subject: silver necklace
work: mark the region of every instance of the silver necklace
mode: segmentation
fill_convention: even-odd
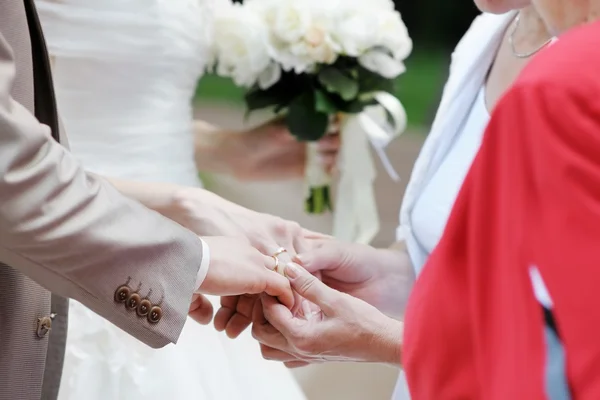
[[[545,47],[552,41],[552,37],[551,37],[541,45],[537,48],[529,52],[523,53],[517,52],[514,42],[514,37],[520,23],[520,13],[516,15],[514,26],[510,34],[508,39],[511,50],[513,55],[518,58],[523,59],[528,58],[532,56],[537,53]]]

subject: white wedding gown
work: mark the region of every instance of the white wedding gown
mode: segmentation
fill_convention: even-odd
[[[204,68],[210,42],[212,0],[38,0],[37,4],[50,51],[54,58],[55,85],[59,108],[72,150],[90,171],[109,176],[142,181],[162,181],[200,187],[193,159],[192,114],[191,101],[197,81]],[[266,361],[261,358],[258,344],[247,334],[235,341],[207,326],[188,321],[178,343],[158,350],[149,348],[73,300],[70,307],[69,325],[65,364],[59,400],[181,400],[192,399],[243,400],[301,400],[304,396],[289,371],[281,364]]]

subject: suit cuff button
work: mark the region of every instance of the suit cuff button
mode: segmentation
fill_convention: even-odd
[[[152,324],[156,324],[157,323],[161,320],[163,312],[161,308],[158,306],[153,306],[150,310],[150,311],[147,317],[148,321]]]
[[[144,300],[141,300],[136,310],[138,316],[142,317],[146,317],[149,313],[152,307],[152,305],[150,301],[146,299],[142,299]]]
[[[126,302],[126,308],[130,310],[132,310],[137,309],[137,308],[141,301],[141,297],[140,295],[136,293],[132,293],[129,297]]]
[[[119,303],[125,303],[128,299],[131,293],[131,289],[128,285],[125,285],[121,286],[115,291],[114,300]]]

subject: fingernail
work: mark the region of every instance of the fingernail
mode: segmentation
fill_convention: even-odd
[[[293,258],[293,260],[297,262],[298,264],[305,265],[306,261],[306,256],[302,255],[295,255]]]
[[[300,272],[298,266],[297,266],[293,263],[287,263],[285,269],[285,274],[288,278],[292,278],[293,279],[299,276]]]

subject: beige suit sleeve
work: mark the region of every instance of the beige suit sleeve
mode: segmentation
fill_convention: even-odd
[[[25,274],[54,293],[77,300],[135,337],[153,347],[160,347],[176,341],[185,322],[198,271],[202,258],[202,243],[196,235],[134,201],[122,196],[111,186],[99,178],[86,174],[70,153],[52,139],[48,127],[39,123],[24,107],[13,100],[11,93],[15,72],[12,51],[0,34],[0,260]],[[121,285],[126,285],[142,299],[147,298],[152,306],[158,306],[162,316],[158,323],[117,301],[115,294]]]

